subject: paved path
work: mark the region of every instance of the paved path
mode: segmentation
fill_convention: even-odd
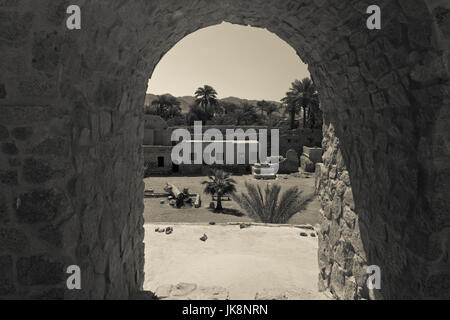
[[[251,299],[325,299],[326,297],[317,291],[318,273],[317,251],[318,245],[317,238],[309,236],[314,231],[288,227],[276,227],[254,226],[241,230],[239,226],[219,225],[162,225],[146,224],[146,251],[145,280],[144,289],[152,291],[162,298],[175,299]],[[159,227],[164,228],[171,226],[174,230],[172,234],[156,233],[155,229]],[[205,233],[209,239],[205,242],[199,240]],[[301,237],[300,232],[306,232],[309,237]]]

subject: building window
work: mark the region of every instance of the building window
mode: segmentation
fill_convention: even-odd
[[[159,168],[163,168],[165,165],[165,161],[164,157],[158,157],[158,166]]]

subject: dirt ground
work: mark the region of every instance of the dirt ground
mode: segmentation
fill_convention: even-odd
[[[218,223],[239,222],[249,222],[251,221],[234,201],[224,201],[223,205],[225,209],[224,213],[218,214],[213,212],[207,208],[212,200],[210,196],[203,193],[203,185],[200,183],[208,178],[204,176],[198,177],[171,176],[169,177],[153,177],[145,179],[146,189],[153,189],[157,193],[164,192],[163,189],[167,182],[175,185],[181,190],[188,187],[191,194],[196,194],[200,193],[202,197],[202,208],[199,209],[188,207],[180,209],[176,209],[169,206],[167,199],[149,198],[144,199],[145,205],[144,218],[146,223],[158,223],[162,222],[173,223],[185,222],[186,223],[205,223],[214,222]],[[293,186],[298,186],[301,191],[303,191],[303,196],[310,198],[314,193],[314,176],[300,173],[291,175],[280,175],[277,180],[271,181],[261,181],[253,179],[252,175],[236,176],[232,177],[237,181],[237,192],[246,192],[245,182],[256,183],[264,187],[268,183],[279,183],[282,187],[282,191]],[[292,217],[289,223],[297,225],[306,224],[315,225],[320,223],[320,204],[315,197],[307,204],[306,209]],[[160,204],[160,200],[166,200],[164,204]]]
[[[291,175],[280,175],[276,181],[256,181],[251,175],[233,177],[237,182],[237,192],[245,191],[245,182],[256,183],[264,187],[268,183],[279,183],[282,187],[282,191],[293,186],[298,186],[306,198],[312,198],[305,209],[294,216],[289,222],[292,226],[253,226],[243,229],[238,225],[231,225],[227,223],[252,222],[234,201],[224,201],[225,213],[217,214],[208,209],[212,196],[205,195],[201,183],[208,177],[152,177],[145,180],[146,189],[153,189],[157,193],[162,193],[167,182],[175,185],[181,190],[188,187],[191,194],[200,193],[203,201],[201,209],[191,208],[176,209],[169,206],[167,199],[153,198],[145,198],[145,237],[146,247],[145,280],[144,289],[154,292],[162,299],[205,300],[248,300],[281,300],[286,299],[295,300],[328,299],[325,295],[318,292],[318,241],[314,231],[297,228],[293,225],[319,224],[321,219],[319,202],[314,196],[314,176],[299,173]],[[155,232],[156,228],[173,227],[173,234],[168,234]],[[208,235],[206,241],[199,240],[204,234]],[[300,232],[305,232],[307,237],[301,236]],[[213,221],[217,225],[209,225]],[[159,202],[165,200],[164,205]]]
[[[318,292],[318,276],[319,272],[317,255],[318,245],[317,237],[310,236],[313,231],[290,227],[276,227],[254,226],[241,230],[239,226],[221,225],[173,225],[173,233],[169,235],[155,232],[158,227],[164,228],[171,225],[146,224],[145,279],[144,289],[154,292],[162,299],[205,300],[268,300],[309,300],[328,299],[325,295]],[[205,234],[209,237],[204,243],[200,238]],[[300,236],[300,232],[307,232],[307,237]]]

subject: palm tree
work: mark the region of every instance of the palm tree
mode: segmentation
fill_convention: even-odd
[[[205,87],[198,88],[195,94],[196,99],[196,103],[203,107],[205,112],[208,112],[208,107],[213,107],[217,106],[218,103],[217,94],[216,90],[212,87],[208,85],[203,86]]]
[[[245,102],[241,105],[242,113],[238,113],[241,118],[237,121],[239,121],[239,125],[243,124],[244,125],[256,125],[259,119],[257,112],[254,106],[249,103]]]
[[[248,215],[249,217],[258,222],[280,224],[286,224],[294,215],[302,210],[309,199],[300,197],[302,193],[297,187],[293,187],[284,192],[280,197],[281,188],[278,184],[272,185],[268,184],[265,189],[263,195],[263,191],[259,185],[256,186],[252,184],[246,183],[247,194],[235,195],[232,197]]]
[[[195,120],[196,121],[201,121],[204,126],[208,120],[208,115],[201,107],[196,104],[194,104],[189,107],[189,111],[187,115],[186,114],[187,124],[191,126],[194,125]]]
[[[265,113],[266,112],[268,120],[269,126],[272,126],[272,114],[277,111],[278,111],[278,107],[275,103],[271,102],[268,102],[264,109]]]
[[[309,106],[308,120],[308,124],[311,129],[322,128],[323,122],[323,114],[320,108],[320,104],[319,97],[318,95],[314,95]]]
[[[231,178],[231,174],[226,172],[222,170],[213,170],[211,176],[209,176],[209,181],[201,182],[205,187],[204,191],[206,194],[215,195],[217,196],[217,204],[215,212],[223,212],[222,201],[222,197],[228,194],[233,194],[236,190],[236,181]]]
[[[269,118],[270,118],[273,113],[277,111],[278,111],[278,106],[274,103],[268,103],[264,110]]]
[[[156,111],[155,113],[160,116],[166,120],[173,118],[180,115],[181,114],[180,101],[174,97],[168,94],[163,95],[157,96],[157,98],[151,103],[152,107],[154,107]]]
[[[267,101],[263,100],[257,102],[257,106],[259,107],[261,112],[261,116],[263,116],[264,112],[267,107],[269,103]]]
[[[286,93],[286,97],[282,99],[282,102],[286,104],[287,110],[290,115],[291,125],[291,129],[295,129],[295,115],[299,112],[301,107],[303,110],[303,127],[306,127],[307,115],[310,106],[312,102],[318,95],[316,87],[312,80],[309,78],[305,78],[302,80],[296,80],[293,82],[289,92]]]
[[[234,113],[238,107],[239,106],[234,103],[230,102],[223,101],[220,103],[221,107],[221,108],[225,114],[234,114]]]

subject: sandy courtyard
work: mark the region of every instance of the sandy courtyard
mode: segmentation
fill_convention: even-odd
[[[318,243],[317,238],[310,235],[313,231],[290,227],[276,227],[252,226],[241,230],[239,225],[209,225],[145,224],[146,257],[145,270],[146,275],[144,289],[154,292],[161,297],[166,296],[170,299],[228,299],[232,300],[245,299],[292,299],[297,300],[326,299],[326,296],[318,292],[318,266],[317,257]],[[157,227],[165,228],[171,226],[174,230],[171,235],[154,232]],[[205,243],[199,239],[205,234],[209,237]],[[306,232],[308,237],[299,236],[301,232]]]

